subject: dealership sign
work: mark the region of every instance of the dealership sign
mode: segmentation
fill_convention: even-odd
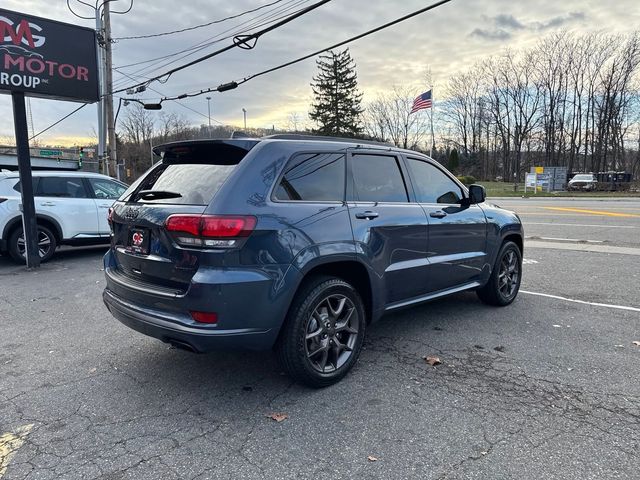
[[[0,9],[0,93],[16,91],[23,92],[29,96],[88,102],[98,101],[98,74],[95,30]]]

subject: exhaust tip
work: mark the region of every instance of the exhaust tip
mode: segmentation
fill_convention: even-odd
[[[172,339],[167,339],[166,342],[170,344],[172,346],[177,349],[188,351],[192,353],[199,353],[197,349],[190,344],[186,342],[180,340]]]

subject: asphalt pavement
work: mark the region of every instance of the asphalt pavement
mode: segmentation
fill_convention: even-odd
[[[526,232],[524,277],[519,298],[508,308],[493,308],[481,304],[473,293],[464,293],[390,315],[371,327],[359,363],[343,381],[329,389],[313,390],[293,384],[280,370],[270,353],[224,352],[193,356],[131,331],[112,318],[102,303],[103,277],[100,248],[63,251],[37,272],[28,272],[0,256],[0,479],[8,479],[404,478],[443,479],[637,479],[640,462],[640,383],[638,379],[640,324],[640,199],[610,200],[532,199],[493,199],[495,203],[520,213]],[[422,357],[437,356],[443,363],[432,368]],[[268,417],[275,413],[287,415],[280,423]]]

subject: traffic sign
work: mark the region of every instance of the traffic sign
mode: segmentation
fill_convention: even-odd
[[[58,157],[63,155],[63,152],[60,150],[40,149],[42,150],[39,150],[39,155],[42,156],[51,156]]]

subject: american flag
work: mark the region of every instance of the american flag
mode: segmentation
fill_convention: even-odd
[[[422,109],[432,108],[432,91],[430,90],[415,98],[410,114],[412,114]]]

